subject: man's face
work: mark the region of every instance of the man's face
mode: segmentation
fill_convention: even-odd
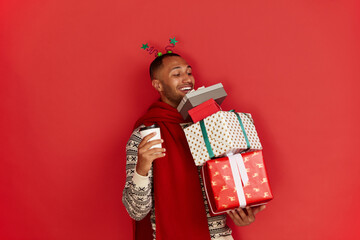
[[[192,69],[183,58],[177,56],[165,57],[162,62],[162,66],[159,71],[158,80],[153,80],[153,85],[159,92],[161,96],[162,101],[167,103],[174,107],[178,106],[185,94],[194,88],[195,81],[192,73]]]

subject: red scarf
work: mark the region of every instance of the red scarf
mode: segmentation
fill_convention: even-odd
[[[151,106],[145,116],[138,120],[135,126],[136,128],[142,124],[151,125],[155,123],[160,126],[161,136],[164,141],[163,146],[166,150],[165,157],[156,159],[153,163],[153,179],[156,225],[156,239],[159,240],[209,240],[210,236],[198,172],[189,149],[185,135],[180,125],[184,120],[175,108],[166,103],[158,101]],[[152,231],[149,222],[149,215],[141,222],[136,222],[135,237],[136,240],[143,240],[152,239]]]

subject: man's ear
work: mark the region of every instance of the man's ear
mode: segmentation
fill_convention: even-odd
[[[159,92],[161,92],[163,90],[162,85],[160,81],[161,80],[155,79],[153,79],[152,82],[152,86]]]

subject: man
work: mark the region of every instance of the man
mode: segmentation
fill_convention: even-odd
[[[182,129],[186,125],[176,108],[186,93],[193,89],[195,83],[191,67],[182,57],[174,53],[167,53],[155,59],[150,66],[150,74],[152,85],[160,94],[160,100],[151,106],[145,116],[138,120],[132,135],[127,143],[127,177],[123,195],[123,202],[130,216],[136,221],[135,238],[143,240],[147,239],[168,240],[186,239],[207,240],[232,240],[231,230],[226,224],[226,215],[211,217],[209,211],[200,175],[200,168],[196,167],[193,160]],[[257,213],[263,210],[266,206],[260,206],[244,209],[240,209],[227,213],[237,226],[244,226],[253,222]],[[139,128],[155,123],[160,126],[162,139],[149,141],[155,134],[151,134],[141,139]],[[150,215],[152,230],[152,237],[146,224]],[[163,148],[149,148],[162,142]]]

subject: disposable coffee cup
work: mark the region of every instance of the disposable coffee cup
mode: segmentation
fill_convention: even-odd
[[[153,125],[146,127],[140,128],[140,133],[142,138],[143,138],[151,133],[156,132],[156,135],[149,140],[150,141],[158,139],[161,139],[160,128],[158,125],[154,124]],[[150,149],[155,148],[162,148],[161,142],[160,144],[153,145]]]

